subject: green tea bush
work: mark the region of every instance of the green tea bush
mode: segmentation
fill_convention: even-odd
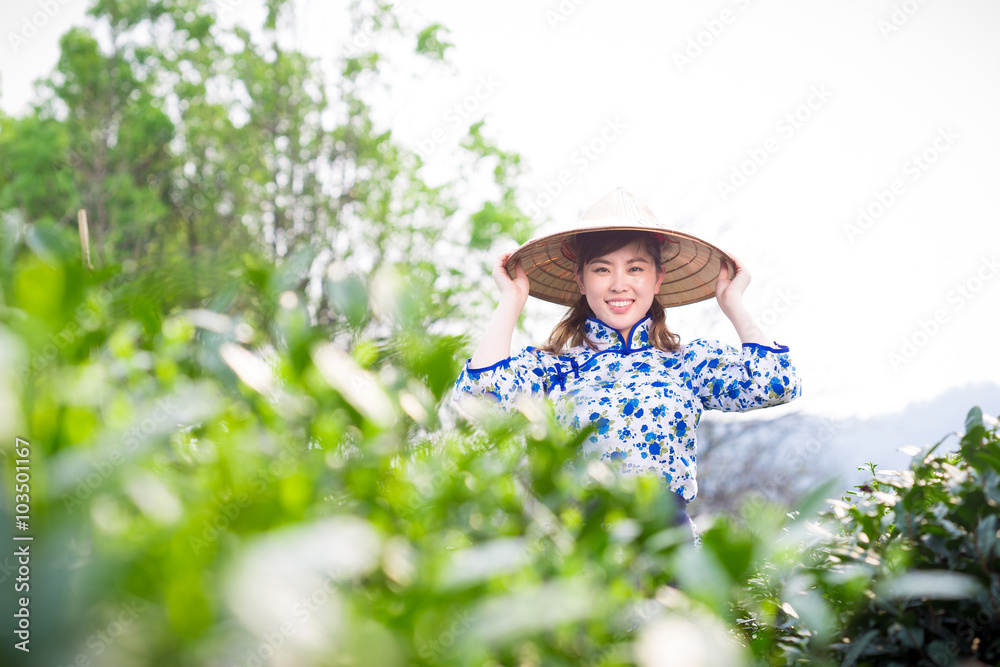
[[[446,402],[464,342],[428,329],[418,282],[397,280],[381,284],[379,313],[369,303],[367,277],[345,278],[336,293],[346,329],[317,328],[302,295],[280,269],[250,263],[210,304],[167,308],[157,294],[135,289],[121,272],[84,272],[65,238],[56,230],[34,226],[21,241],[0,238],[0,382],[1,536],[30,536],[29,590],[13,594],[21,572],[11,546],[0,557],[2,664],[101,665],[560,665],[947,664],[967,655],[997,661],[996,503],[999,462],[996,434],[974,410],[960,452],[945,456],[921,455],[910,471],[879,476],[826,514],[815,514],[831,491],[818,488],[792,516],[765,504],[746,506],[742,521],[699,516],[700,549],[687,526],[674,526],[675,508],[666,489],[655,478],[619,476],[602,463],[577,456],[587,434],[561,430],[547,403],[525,402],[517,415],[503,416],[487,403],[457,416]],[[30,509],[27,529],[15,525],[15,437],[30,442]],[[29,654],[15,646],[21,596],[30,598]]]
[[[599,462],[580,460],[576,453],[586,433],[564,433],[546,403],[525,403],[520,414],[504,418],[487,404],[471,422],[441,407],[459,368],[459,340],[418,329],[420,298],[408,281],[383,299],[385,337],[369,338],[362,329],[340,333],[311,326],[304,295],[285,289],[279,272],[254,265],[228,289],[219,309],[158,309],[157,297],[136,293],[118,273],[85,273],[57,231],[34,228],[3,276],[1,388],[5,400],[2,525],[11,545],[15,436],[30,442],[31,509],[30,641],[21,652],[5,631],[4,664],[262,665],[633,664],[642,650],[653,665],[663,639],[683,629],[685,650],[721,655],[727,665],[742,661],[747,652],[724,628],[758,544],[730,534],[723,523],[706,528],[703,552],[694,550],[690,528],[673,526],[675,506],[656,478],[622,478]],[[364,289],[344,292],[358,323],[371,321]],[[11,620],[18,603],[4,592],[1,613]]]
[[[1000,659],[1000,566],[998,555],[998,504],[1000,500],[1000,442],[995,419],[985,417],[977,407],[967,415],[965,432],[956,451],[937,453],[944,440],[914,455],[909,470],[879,471],[870,463],[871,479],[818,516],[817,532],[831,531],[797,566],[778,575],[764,570],[756,580],[759,597],[778,609],[773,625],[766,629],[751,621],[749,631],[771,640],[766,656],[773,664],[918,665],[997,664]]]

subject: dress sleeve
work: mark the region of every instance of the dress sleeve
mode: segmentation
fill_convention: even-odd
[[[789,348],[776,343],[774,347],[753,343],[744,343],[740,349],[714,341],[695,339],[685,346],[684,363],[690,386],[706,408],[730,412],[740,412],[787,403],[798,397],[801,392],[800,380],[788,354]]]
[[[546,392],[545,371],[543,363],[543,355],[536,348],[526,347],[518,354],[484,368],[471,368],[468,359],[454,386],[453,400],[459,402],[466,396],[477,396],[490,398],[497,402],[501,408],[507,411],[512,409],[516,396],[521,393],[544,396]]]

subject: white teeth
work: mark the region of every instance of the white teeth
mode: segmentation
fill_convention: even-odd
[[[628,306],[633,302],[629,301],[609,301],[608,304],[614,307],[626,307]]]

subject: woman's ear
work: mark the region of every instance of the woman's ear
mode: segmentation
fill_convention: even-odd
[[[658,271],[658,275],[656,283],[656,288],[658,292],[660,287],[665,276],[665,267],[661,264]]]
[[[578,266],[575,271],[576,280],[580,290],[580,294],[585,296],[585,292],[584,281],[583,283],[581,268]]]

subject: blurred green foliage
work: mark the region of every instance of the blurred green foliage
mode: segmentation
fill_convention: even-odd
[[[547,404],[527,402],[511,417],[478,403],[460,415],[447,400],[468,343],[450,331],[465,330],[480,296],[469,275],[487,276],[495,244],[524,240],[532,229],[516,204],[520,157],[493,144],[476,121],[461,144],[463,179],[485,168],[493,196],[477,196],[459,179],[432,186],[422,178],[423,161],[376,124],[369,99],[385,64],[385,40],[409,40],[411,50],[437,64],[448,61],[447,29],[436,24],[407,32],[386,3],[352,4],[353,42],[331,87],[315,61],[281,43],[289,2],[269,0],[261,31],[220,27],[214,4],[185,0],[149,3],[99,0],[90,13],[112,38],[107,45],[80,28],[63,36],[61,56],[37,106],[22,118],[0,117],[0,477],[2,665],[785,665],[957,664],[967,657],[997,663],[997,509],[1000,459],[995,423],[973,409],[958,452],[920,452],[909,471],[883,473],[829,507],[830,488],[819,488],[792,511],[760,502],[745,506],[741,518],[699,516],[700,541],[673,523],[675,506],[656,479],[624,476],[576,454],[585,433],[562,431]],[[30,655],[14,649],[15,513],[16,436],[30,442]],[[75,221],[79,207],[91,214],[94,270],[83,269]]]
[[[4,664],[251,665],[665,664],[686,654],[694,664],[955,664],[966,655],[996,662],[996,504],[1000,497],[1000,441],[976,409],[957,453],[918,453],[911,470],[877,475],[843,500],[826,501],[830,488],[820,488],[792,514],[765,503],[747,507],[739,524],[725,517],[700,517],[700,549],[687,526],[673,526],[674,505],[656,478],[619,476],[600,462],[579,459],[579,443],[589,434],[563,432],[546,403],[526,402],[514,417],[476,402],[460,417],[445,399],[461,364],[463,340],[428,333],[408,310],[422,302],[419,284],[399,280],[381,285],[382,312],[374,315],[365,285],[345,286],[343,300],[360,328],[379,318],[390,333],[373,339],[356,330],[353,345],[341,348],[310,321],[304,293],[281,287],[280,269],[254,265],[233,283],[257,290],[237,307],[161,310],[152,298],[131,317],[120,300],[135,298],[117,274],[86,273],[68,232],[36,224],[0,247],[13,261],[3,284],[0,378],[5,417],[0,435],[4,485],[2,531],[12,543],[15,435],[31,442],[31,662],[4,643]],[[0,614],[11,619],[16,601],[5,594]],[[2,586],[14,583],[8,559]]]
[[[818,549],[808,554],[800,566],[779,578],[769,571],[755,581],[761,597],[777,608],[780,601],[773,592],[791,587],[801,590],[801,601],[786,597],[790,607],[781,609],[772,621],[779,632],[764,631],[774,661],[779,664],[814,663],[853,665],[922,665],[997,664],[1000,659],[1000,545],[997,510],[1000,505],[1000,448],[996,418],[985,417],[977,406],[968,413],[965,432],[956,451],[935,453],[944,441],[915,452],[909,470],[879,471],[869,463],[872,479],[844,497],[819,516],[829,532]]]
[[[309,321],[304,296],[289,289],[238,310],[181,309],[149,318],[157,327],[117,313],[117,277],[85,274],[66,234],[49,228],[48,256],[32,251],[42,227],[29,229],[15,256],[4,310],[3,395],[12,397],[12,420],[4,423],[4,480],[13,478],[13,438],[16,433],[31,441],[32,624],[32,658],[65,665],[80,658],[102,664],[255,664],[277,651],[296,664],[478,664],[491,660],[578,664],[607,656],[629,663],[629,615],[654,598],[691,542],[689,529],[672,527],[673,505],[656,479],[621,479],[597,463],[584,467],[574,454],[585,434],[562,433],[545,404],[533,405],[517,418],[502,418],[486,408],[480,427],[444,425],[454,414],[438,408],[459,369],[457,340],[428,334],[404,312],[415,285],[402,281],[388,287],[390,337],[361,340],[347,351],[332,344]],[[746,567],[721,549],[719,557],[734,574]],[[258,269],[257,283],[280,284],[274,270]],[[11,495],[5,493],[3,527],[12,529]],[[3,614],[11,619],[12,601],[5,596]]]

